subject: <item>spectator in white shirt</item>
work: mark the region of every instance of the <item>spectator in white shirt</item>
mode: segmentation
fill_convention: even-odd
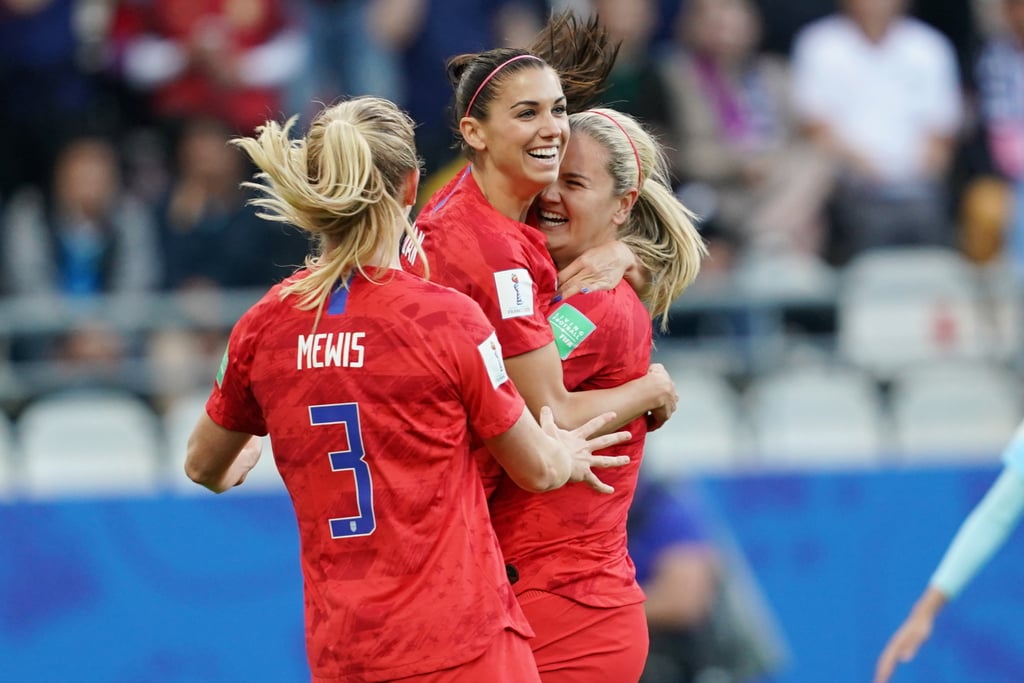
[[[810,137],[835,158],[841,169],[834,205],[833,256],[841,261],[868,248],[901,244],[952,244],[954,237],[944,186],[962,116],[962,101],[955,53],[949,41],[940,32],[905,14],[907,0],[842,0],[840,12],[811,23],[799,33],[794,44],[793,61],[796,108]]]

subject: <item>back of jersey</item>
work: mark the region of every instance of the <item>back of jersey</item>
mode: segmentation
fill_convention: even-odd
[[[484,439],[505,432],[521,415],[524,403],[504,376],[495,335],[481,312],[466,297],[398,271],[380,271],[378,284],[357,275],[335,292],[314,329],[315,312],[296,310],[292,297],[281,302],[274,290],[247,314],[232,333],[226,370],[207,407],[215,421],[232,430],[270,433],[277,465],[293,500],[301,536],[309,659],[315,677],[362,677],[368,680],[386,680],[458,665],[481,654],[496,633],[509,626],[529,632],[509,588],[489,520],[479,476],[469,453],[470,427]]]

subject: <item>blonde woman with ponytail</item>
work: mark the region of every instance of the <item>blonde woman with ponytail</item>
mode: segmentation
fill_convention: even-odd
[[[648,271],[650,283],[642,301],[627,282],[613,288],[569,297],[549,315],[561,359],[566,390],[587,391],[617,386],[646,374],[650,363],[653,316],[665,326],[671,302],[695,279],[706,251],[689,212],[671,193],[663,152],[652,136],[631,117],[609,109],[594,109],[570,115],[571,137],[555,183],[542,192],[534,205],[535,221],[559,269],[587,250],[618,240],[629,245]],[[643,670],[649,645],[643,596],[627,551],[626,520],[636,487],[648,424],[642,417],[627,424],[632,439],[615,449],[630,455],[630,465],[607,473],[604,479],[615,491],[604,497],[571,486],[545,495],[529,494],[504,479],[491,500],[492,519],[519,601],[537,635],[531,642],[543,683],[636,683]]]
[[[489,517],[482,484],[470,449],[471,435],[483,440],[513,481],[533,491],[553,490],[568,481],[598,482],[589,467],[624,465],[628,458],[591,455],[628,437],[625,432],[586,440],[615,416],[605,413],[574,432],[559,431],[547,409],[537,424],[505,372],[493,328],[470,298],[398,269],[398,237],[409,230],[408,208],[414,204],[419,173],[412,121],[390,101],[358,97],[323,109],[302,139],[291,140],[291,124],[266,123],[255,137],[234,140],[260,169],[250,187],[264,219],[291,224],[309,233],[316,244],[303,269],[272,289],[237,322],[206,406],[189,440],[185,469],[190,479],[218,493],[241,484],[260,455],[259,436],[270,434],[276,464],[292,500],[299,527],[304,584],[307,652],[312,682],[401,680],[410,683],[539,682],[527,638],[533,634],[513,597]]]

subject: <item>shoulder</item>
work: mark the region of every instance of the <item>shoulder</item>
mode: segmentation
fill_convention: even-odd
[[[846,18],[836,13],[813,21],[808,24],[798,31],[794,40],[794,49],[799,50],[827,48],[831,41],[839,39],[844,40],[849,38],[852,34],[852,26]]]
[[[950,40],[937,29],[922,21],[913,17],[903,17],[895,24],[895,30],[908,49],[926,50],[933,54],[939,54],[950,56],[954,55],[954,48]]]
[[[450,287],[420,278],[399,270],[394,276],[398,286],[394,305],[401,308],[411,321],[417,320],[430,322],[432,327],[447,327],[451,329],[451,334],[458,334],[459,326],[489,327],[489,323],[476,301],[469,296]]]

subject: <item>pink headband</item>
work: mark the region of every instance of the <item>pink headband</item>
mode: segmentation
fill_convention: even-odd
[[[534,59],[543,62],[542,58],[529,54],[523,54],[511,58],[500,64],[492,70],[488,76],[484,79],[478,87],[470,100],[465,112],[465,116],[469,116],[476,99],[489,81],[500,71],[509,64],[525,59]]]
[[[634,154],[638,169],[637,189],[640,190],[642,185],[642,168],[641,159],[636,146],[633,140],[626,130],[615,118],[604,112],[596,109],[590,109],[589,113],[597,114],[606,118],[616,125],[625,136]]]

